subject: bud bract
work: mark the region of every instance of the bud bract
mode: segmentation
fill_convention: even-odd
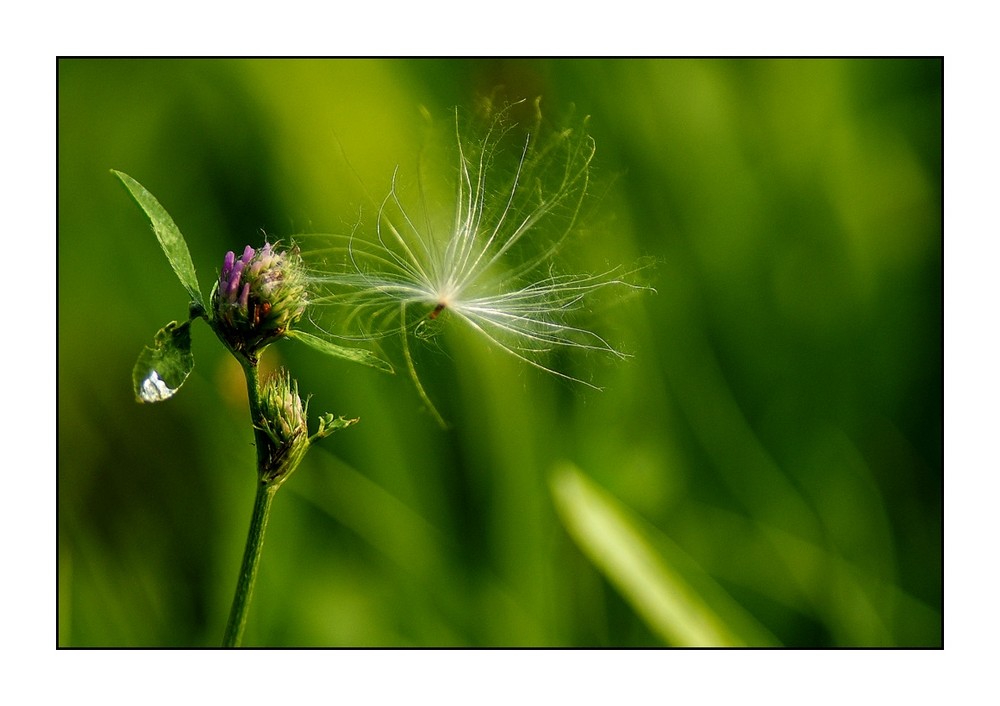
[[[266,378],[262,385],[260,393],[260,424],[267,437],[267,446],[264,450],[260,471],[261,481],[268,483],[283,482],[300,462],[310,444],[307,423],[307,406],[299,396],[297,383],[291,379],[287,370],[279,369]]]

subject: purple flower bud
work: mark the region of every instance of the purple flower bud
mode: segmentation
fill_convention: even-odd
[[[304,313],[308,303],[307,276],[297,249],[278,250],[268,242],[259,251],[248,245],[239,259],[232,251],[226,253],[218,283],[212,297],[214,315],[212,321],[218,333],[229,343],[233,350],[255,355],[272,342],[288,334]]]
[[[225,295],[230,302],[234,303],[236,300],[236,296],[239,289],[241,276],[245,267],[243,260],[236,262],[232,271]]]
[[[235,255],[233,251],[228,251],[225,256],[220,277],[220,284],[224,283],[228,283],[228,279],[232,271],[235,260]]]

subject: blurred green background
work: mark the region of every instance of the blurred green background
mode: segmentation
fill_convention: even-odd
[[[277,646],[648,646],[696,642],[694,624],[712,618],[748,643],[797,646],[942,645],[942,62],[925,60],[62,60],[58,63],[58,362],[58,643],[63,646],[214,646],[222,638],[254,496],[254,458],[241,373],[203,322],[194,324],[195,371],[180,395],[162,405],[137,405],[129,385],[132,364],[159,326],[186,315],[187,300],[141,212],[109,170],[121,169],[148,187],[186,235],[205,293],[226,250],[302,232],[348,232],[368,200],[385,194],[394,166],[413,160],[421,127],[420,105],[438,116],[502,85],[511,97],[541,97],[555,115],[571,104],[591,118],[600,201],[581,254],[595,262],[630,263],[654,255],[654,295],[635,297],[610,310],[598,326],[634,356],[620,365],[566,357],[565,366],[590,365],[603,393],[564,383],[492,350],[457,341],[446,356],[421,356],[431,389],[453,429],[441,432],[425,412],[405,375],[391,377],[283,343],[268,350],[269,359],[289,365],[313,409],[362,418],[312,452],[275,501],[244,644]]]

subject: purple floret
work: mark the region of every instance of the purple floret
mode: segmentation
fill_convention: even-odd
[[[225,256],[220,277],[220,284],[228,284],[228,279],[232,271],[235,260],[235,255],[233,251],[228,251]]]
[[[244,262],[241,260],[235,263],[225,292],[227,299],[231,302],[235,302],[240,283],[241,276],[245,266]]]

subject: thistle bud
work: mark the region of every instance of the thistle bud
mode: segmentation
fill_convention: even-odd
[[[287,370],[279,369],[266,378],[261,387],[260,400],[261,426],[267,437],[267,443],[261,458],[260,475],[262,483],[282,483],[294,470],[301,460],[310,444],[307,423],[307,406],[299,396],[297,383],[291,379]]]
[[[280,252],[268,243],[256,250],[248,245],[238,259],[232,250],[225,255],[218,282],[212,292],[213,321],[219,334],[233,350],[252,358],[266,346],[285,335],[304,313],[307,303],[307,292],[302,262],[297,247]]]

